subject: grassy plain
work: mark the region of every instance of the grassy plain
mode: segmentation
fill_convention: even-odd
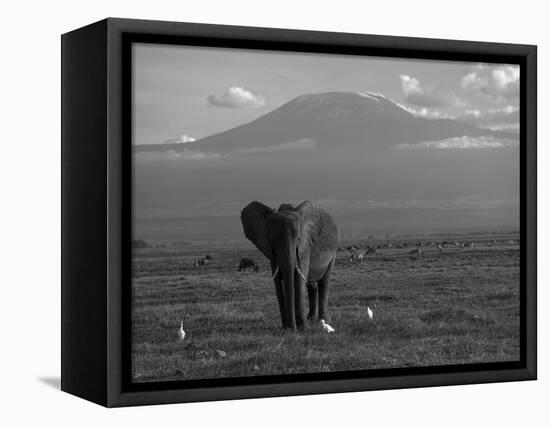
[[[440,253],[435,246],[426,247],[419,258],[409,258],[410,245],[420,239],[407,241],[409,249],[388,248],[360,263],[349,263],[346,253],[339,253],[332,281],[329,302],[331,323],[337,332],[327,335],[314,323],[304,332],[293,334],[281,330],[277,301],[267,261],[251,244],[242,244],[180,245],[172,244],[135,250],[133,264],[132,349],[133,379],[138,382],[247,376],[505,361],[519,360],[519,253],[518,235],[437,236],[437,240],[475,241],[475,248],[447,247]],[[241,257],[250,257],[260,262],[260,272],[236,272]],[[210,265],[194,268],[193,261],[208,254],[214,258]],[[187,335],[183,342],[176,339],[181,320]],[[358,244],[362,249],[373,241],[344,241],[342,245]],[[374,310],[374,321],[367,319],[367,306]],[[402,239],[387,242],[403,243]]]

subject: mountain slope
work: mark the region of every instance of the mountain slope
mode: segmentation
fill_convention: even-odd
[[[202,151],[229,152],[237,150],[265,148],[306,139],[316,140],[318,149],[368,148],[387,147],[401,143],[415,143],[425,141],[432,141],[461,136],[488,136],[514,138],[513,134],[482,129],[469,124],[450,119],[429,119],[412,114],[382,95],[372,93],[348,92],[330,92],[299,96],[271,112],[251,122],[199,140],[192,143],[182,144],[142,145],[134,147],[136,152],[160,151],[176,150],[181,151],[185,149]]]

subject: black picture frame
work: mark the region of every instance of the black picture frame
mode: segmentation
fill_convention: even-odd
[[[110,18],[62,35],[62,372],[61,389],[107,407],[231,399],[451,385],[536,379],[536,254],[537,46],[524,45],[414,38],[152,21]],[[520,298],[520,362],[510,362],[275,376],[174,382],[132,383],[130,379],[130,348],[131,172],[131,66],[130,47],[133,42],[142,42],[305,52],[316,52],[389,57],[520,64],[520,173],[521,183],[520,206],[520,277],[521,281]]]

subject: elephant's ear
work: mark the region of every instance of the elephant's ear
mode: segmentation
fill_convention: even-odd
[[[301,229],[300,240],[298,249],[299,253],[303,253],[314,245],[318,240],[319,242],[322,227],[321,224],[321,216],[318,209],[311,201],[307,200],[302,203],[296,208],[296,212],[298,212],[301,218]]]
[[[247,205],[241,212],[241,219],[245,235],[268,259],[272,259],[271,247],[269,243],[267,231],[267,219],[274,211],[273,209],[257,201],[254,201]]]

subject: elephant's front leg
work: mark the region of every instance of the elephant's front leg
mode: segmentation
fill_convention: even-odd
[[[313,282],[308,282],[307,285],[308,297],[309,303],[309,307],[308,320],[316,320],[318,315],[318,292],[317,283]]]
[[[285,303],[283,284],[280,273],[274,279],[275,288],[281,317],[282,327],[284,328],[288,328],[288,322],[286,318]]]
[[[299,328],[305,328],[307,324],[306,321],[306,294],[306,282],[298,271],[296,270],[294,280],[295,278],[295,283],[294,287],[295,293],[295,308],[296,326]]]

